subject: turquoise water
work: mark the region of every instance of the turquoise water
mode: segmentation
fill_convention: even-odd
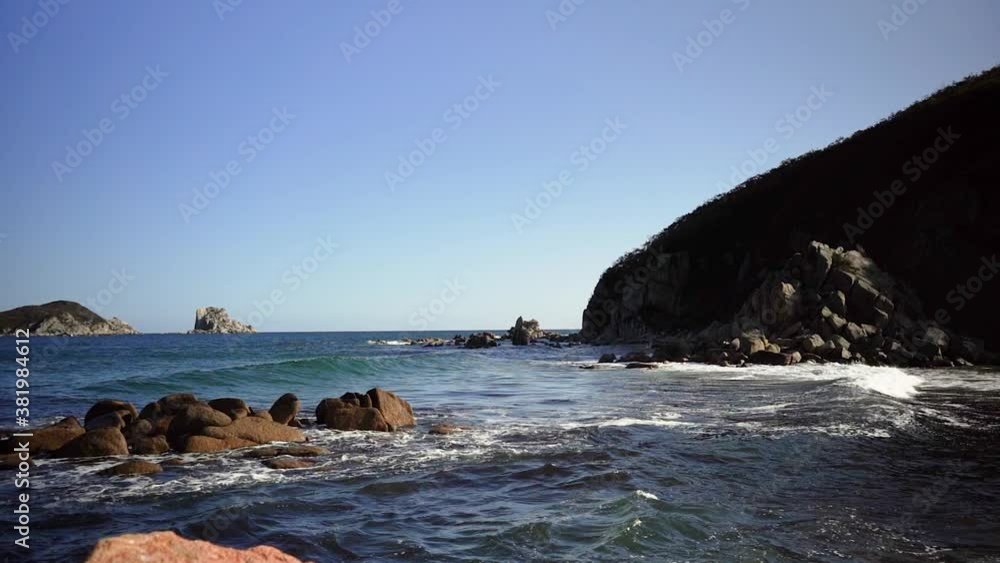
[[[121,533],[172,529],[185,536],[237,547],[270,544],[306,560],[491,561],[531,560],[840,561],[983,561],[1000,559],[1000,478],[997,474],[1000,390],[996,373],[975,371],[914,371],[856,366],[818,366],[730,368],[674,364],[655,370],[625,370],[613,365],[580,370],[610,348],[503,347],[487,350],[374,345],[369,341],[452,334],[313,333],[32,339],[32,418],[37,422],[83,413],[97,398],[124,398],[139,407],[168,393],[193,392],[204,400],[233,395],[263,409],[286,391],[299,395],[307,418],[321,399],[381,386],[412,402],[419,427],[392,435],[307,430],[310,440],[331,450],[314,469],[281,473],[232,454],[185,456],[185,463],[152,477],[110,478],[96,475],[114,461],[40,460],[33,470],[32,561],[82,561],[98,538]],[[427,434],[431,424],[448,421],[470,429],[447,437]],[[0,339],[4,361],[13,367],[13,339]],[[13,485],[5,478],[0,497],[14,499]],[[12,426],[12,407],[0,423]]]

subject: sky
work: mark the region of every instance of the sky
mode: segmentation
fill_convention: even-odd
[[[543,328],[574,328],[603,269],[679,217],[741,179],[875,123],[949,83],[999,63],[1000,3],[984,0],[655,1],[651,0],[365,1],[152,1],[8,0],[1,3],[0,98],[6,132],[0,139],[0,309],[64,299],[81,302],[105,317],[119,316],[146,333],[189,330],[197,307],[219,306],[262,331],[443,330],[509,327],[518,315],[539,319]]]

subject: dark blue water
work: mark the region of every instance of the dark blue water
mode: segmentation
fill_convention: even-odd
[[[202,400],[234,395],[264,409],[286,391],[298,394],[308,417],[321,399],[380,386],[397,392],[415,407],[419,427],[391,435],[307,430],[310,440],[331,450],[314,469],[281,473],[232,454],[185,456],[185,463],[152,477],[110,478],[96,475],[114,461],[39,461],[32,474],[32,550],[28,558],[11,548],[12,535],[5,531],[3,551],[29,561],[82,561],[99,537],[164,529],[234,547],[270,544],[308,561],[553,561],[645,559],[659,561],[1000,561],[999,382],[995,373],[974,371],[920,371],[844,366],[724,368],[676,364],[650,371],[603,366],[583,371],[606,348],[503,348],[479,351],[372,345],[369,340],[400,338],[402,334],[319,333],[32,339],[32,417],[37,422],[67,415],[81,416],[97,398],[120,398],[141,406],[171,392],[195,392]],[[3,360],[10,368],[7,396],[13,397],[13,339],[0,339]],[[428,435],[430,425],[446,421],[470,428],[450,436]],[[13,502],[12,480],[4,478],[0,498]],[[12,426],[13,406],[0,410],[2,426]]]

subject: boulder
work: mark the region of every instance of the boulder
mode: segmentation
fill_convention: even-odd
[[[918,338],[914,338],[914,343],[920,352],[932,358],[937,355],[942,351],[947,352],[950,346],[950,337],[940,328],[933,326],[928,326]]]
[[[117,428],[102,428],[86,432],[71,441],[52,454],[56,457],[65,458],[116,456],[128,454],[128,445],[123,434]]]
[[[158,473],[163,471],[162,467],[158,464],[142,460],[131,460],[100,472],[101,475],[110,476],[127,476],[146,475]]]
[[[843,332],[848,341],[855,343],[859,342],[865,339],[868,335],[862,327],[853,322],[848,322]]]
[[[158,400],[157,402],[160,415],[175,415],[187,408],[189,406],[195,404],[200,404],[200,402],[193,394],[185,393],[179,393],[166,396]]]
[[[259,459],[269,458],[281,456],[304,457],[313,457],[328,454],[330,451],[325,448],[317,446],[301,445],[292,445],[290,446],[268,446],[254,449],[243,455],[244,458]]]
[[[371,399],[372,407],[381,411],[384,418],[393,430],[415,426],[416,422],[413,413],[411,405],[406,401],[402,399],[392,392],[379,388],[373,388],[366,393]]]
[[[138,419],[141,420],[154,420],[160,417],[163,413],[162,408],[159,402],[153,402],[148,404],[139,412]]]
[[[766,342],[762,337],[751,335],[744,335],[739,339],[741,347],[740,350],[744,355],[751,356],[755,353],[766,349]]]
[[[144,534],[131,534],[103,539],[98,542],[86,563],[111,563],[134,562],[159,563],[195,563],[204,562],[227,563],[302,563],[300,560],[269,546],[259,546],[245,551],[218,546],[204,541],[194,541],[183,539],[172,531]]]
[[[254,418],[258,418],[269,421],[273,421],[272,417],[269,411],[260,411],[251,413],[250,417]]]
[[[366,408],[372,408],[373,406],[371,397],[366,394],[349,392],[341,396],[340,399],[346,403]]]
[[[214,307],[204,307],[196,310],[196,316],[194,328],[191,332],[196,333],[231,334],[255,333],[256,331],[253,326],[244,324],[231,318],[228,313],[224,308]]]
[[[201,433],[206,436],[223,440],[233,438],[250,441],[260,445],[272,442],[305,442],[305,437],[301,430],[282,424],[255,417],[246,417],[233,422],[227,426],[214,426],[206,427]]]
[[[204,404],[190,405],[179,414],[173,418],[165,434],[169,442],[176,447],[183,442],[183,438],[188,435],[203,434],[204,429],[212,427],[222,427],[227,426],[233,422],[229,416]]]
[[[447,423],[439,423],[431,427],[428,434],[439,435],[446,435],[456,433],[462,431],[463,429],[453,424]]]
[[[838,268],[835,268],[830,271],[828,278],[829,283],[833,288],[842,292],[848,296],[855,282],[856,277],[850,273]]]
[[[390,427],[379,409],[361,407],[346,403],[338,399],[325,399],[316,407],[317,420],[331,429],[345,431],[379,431],[386,432],[390,431]]]
[[[119,411],[109,412],[99,416],[91,418],[86,422],[85,429],[88,431],[103,428],[115,428],[121,430],[125,428],[126,422]]]
[[[291,393],[286,393],[279,398],[268,411],[273,421],[280,424],[287,424],[293,420],[298,413],[300,408],[300,402],[296,395]]]
[[[479,334],[473,334],[469,336],[465,344],[465,348],[470,349],[476,349],[496,347],[499,346],[495,336],[491,333],[484,332]]]
[[[107,414],[118,412],[126,425],[138,419],[138,413],[135,407],[131,404],[125,401],[110,399],[105,399],[97,402],[89,409],[85,416],[84,426],[89,426],[89,421]]]
[[[612,353],[606,353],[601,355],[600,360],[599,358],[598,363],[614,363],[616,360],[616,355]]]
[[[30,440],[24,438],[20,443],[15,436],[0,443],[0,453],[10,453],[22,443],[27,442],[30,453],[50,453],[58,450],[85,433],[85,429],[81,426],[75,417],[67,417],[57,423],[32,431],[33,435]]]
[[[816,353],[823,348],[825,342],[823,338],[815,333],[802,340],[802,345],[806,352],[812,353]]]
[[[313,467],[315,463],[311,461],[292,457],[277,457],[279,458],[267,459],[262,462],[267,468],[278,470],[286,470],[301,469]]]
[[[836,290],[827,297],[824,301],[824,305],[832,312],[841,316],[847,316],[847,302],[845,294],[841,290]]]
[[[858,278],[848,294],[848,317],[855,321],[868,322],[875,320],[874,315],[875,304],[879,297],[880,293],[873,285],[866,280]]]
[[[814,289],[819,288],[825,281],[832,267],[834,252],[830,247],[820,242],[811,241],[806,252],[806,256],[810,259],[812,267],[808,276],[806,276],[806,282]]]
[[[785,354],[768,351],[759,351],[750,355],[749,360],[750,362],[755,364],[784,366],[792,363],[791,357],[789,354]]]
[[[169,451],[170,447],[166,437],[161,434],[156,436],[134,436],[128,440],[132,453],[136,455],[161,455]]]
[[[236,449],[253,447],[259,445],[252,441],[235,438],[229,438],[221,439],[198,435],[187,437],[185,442],[181,450],[184,453],[214,453]]]
[[[235,420],[248,416],[251,410],[247,403],[241,399],[237,398],[220,398],[207,402],[210,407],[228,416],[230,419]]]

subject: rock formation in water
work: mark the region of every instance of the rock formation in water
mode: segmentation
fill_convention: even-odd
[[[286,554],[275,548],[268,546],[260,546],[245,550],[240,550],[219,546],[202,540],[186,540],[170,530],[145,534],[128,534],[100,540],[85,563],[116,563],[134,561],[141,561],[153,563],[192,563],[209,561],[219,563],[303,563],[298,559]]]
[[[244,324],[231,318],[228,313],[224,308],[212,307],[197,308],[194,328],[190,333],[236,334],[241,333],[255,333],[256,331],[252,326]]]
[[[47,336],[95,336],[140,334],[132,326],[116,317],[105,319],[79,303],[68,301],[55,301],[41,305],[26,306],[0,312],[0,335],[13,335],[17,329],[28,329],[31,335]]]
[[[993,187],[1000,138],[995,133],[1000,121],[1000,66],[945,89],[878,124],[826,148],[786,162],[699,207],[651,239],[645,246],[624,256],[602,275],[583,314],[582,337],[593,343],[663,340],[672,335],[695,334],[724,325],[727,337],[740,339],[741,353],[758,353],[761,342],[802,336],[791,327],[799,321],[802,331],[813,331],[803,349],[829,350],[829,355],[865,355],[864,346],[874,345],[894,363],[905,363],[911,351],[932,361],[940,350],[942,360],[969,359],[982,348],[1000,350],[1000,333],[996,329],[996,311],[1000,309],[1000,285],[994,279],[1000,240],[1000,194]],[[804,261],[818,260],[812,240],[852,250],[826,253],[840,265],[817,282],[817,265],[806,275]],[[865,275],[859,261],[878,266],[879,275]],[[763,326],[734,330],[732,323],[755,321]],[[746,330],[758,330],[760,338],[743,339]],[[780,310],[762,305],[778,302],[789,306]],[[911,323],[923,329],[918,336]]]

